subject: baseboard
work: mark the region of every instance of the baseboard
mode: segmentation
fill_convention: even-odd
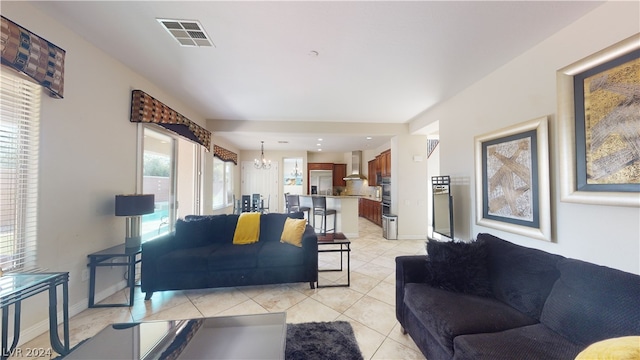
[[[20,329],[20,337],[18,345],[21,345],[34,339],[44,333],[49,331],[49,319],[47,318],[27,328]],[[127,286],[127,282],[123,280],[95,294],[95,302],[97,303],[123,289]],[[70,318],[80,313],[88,308],[88,297],[82,299],[76,303],[69,306],[69,318]],[[60,308],[60,302],[57,317],[58,321],[58,325],[62,324],[63,312]],[[62,338],[63,335],[61,331],[58,335]],[[13,335],[10,332],[9,336],[11,340]],[[57,294],[61,294],[59,290]]]

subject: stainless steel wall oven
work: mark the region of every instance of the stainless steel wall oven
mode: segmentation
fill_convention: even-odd
[[[391,205],[391,181],[390,177],[383,177],[381,182],[382,194],[382,214],[384,215],[389,214],[391,213],[390,209]]]

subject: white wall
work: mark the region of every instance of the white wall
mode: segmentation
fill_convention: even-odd
[[[151,83],[96,48],[61,24],[51,19],[26,2],[2,2],[2,15],[66,50],[64,99],[54,99],[43,95],[41,118],[40,174],[38,238],[38,266],[53,271],[70,271],[69,296],[71,316],[87,307],[88,283],[81,281],[81,271],[86,269],[87,254],[122,243],[125,235],[125,220],[114,216],[114,195],[135,192],[136,176],[137,124],[129,123],[132,89],[141,89],[203,126],[204,119]],[[27,341],[48,329],[48,304],[46,296],[39,295],[23,303],[21,342]],[[108,292],[123,285],[124,267],[103,267],[98,270],[97,292]],[[211,197],[211,191],[205,192],[205,197]]]
[[[428,230],[427,211],[427,188],[430,183],[427,179],[427,163],[426,159],[427,141],[427,135],[398,135],[391,138],[391,192],[392,198],[391,213],[398,216],[398,239],[426,239]],[[421,157],[421,161],[415,161],[414,156]]]
[[[640,209],[627,207],[572,204],[559,201],[559,194],[557,129],[556,70],[572,63],[637,33],[640,29],[640,2],[613,2],[606,3],[528,51],[454,97],[422,115],[409,125],[412,130],[420,129],[435,121],[440,121],[441,173],[451,175],[459,185],[454,185],[456,238],[467,240],[482,232],[488,232],[519,244],[635,273],[640,273]],[[550,141],[553,242],[546,242],[475,225],[474,174],[474,136],[482,134],[545,115],[550,117]]]

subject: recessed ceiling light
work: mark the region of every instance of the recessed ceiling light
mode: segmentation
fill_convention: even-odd
[[[323,150],[319,148],[318,151],[319,152],[321,152]]]
[[[323,141],[323,139],[322,138],[318,138],[318,141]]]
[[[319,143],[317,144],[315,145],[317,146],[321,146],[321,144]]]
[[[371,140],[374,139],[370,136],[367,136],[366,139],[367,140]]]

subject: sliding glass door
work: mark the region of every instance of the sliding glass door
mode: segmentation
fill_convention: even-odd
[[[157,131],[145,126],[143,130],[142,187],[142,194],[155,194],[155,213],[142,216],[142,242],[172,231],[176,216],[176,168],[177,140],[163,131]]]

